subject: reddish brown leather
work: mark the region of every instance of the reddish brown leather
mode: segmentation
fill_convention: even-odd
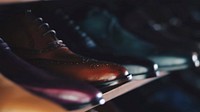
[[[26,91],[12,82],[6,78],[0,73],[0,108],[0,112],[67,112],[67,110],[66,110],[54,103],[40,97],[34,95]]]
[[[39,1],[37,0],[0,0],[0,4],[5,4],[18,3],[28,2]]]
[[[38,52],[47,48],[49,43],[58,40],[55,36],[48,34],[45,36],[42,35],[47,31],[43,27],[39,28],[41,24],[41,22],[36,21],[35,18],[29,15],[16,15],[18,16],[14,16],[7,20],[6,24],[3,26],[2,33],[5,38],[4,38],[9,45],[11,45],[11,48],[15,49],[15,53],[31,62],[37,66],[41,67],[49,71],[53,71],[57,73],[61,73],[66,75],[69,74],[73,76],[86,81],[95,82],[101,82],[114,80],[119,79],[128,75],[128,73],[126,69],[120,65],[113,63],[106,62],[102,61],[99,61],[91,59],[87,59],[76,54],[71,51],[66,47],[59,47],[42,52]],[[32,51],[36,51],[37,52],[32,52]]]
[[[126,69],[121,66],[117,64],[107,62],[99,61],[92,59],[88,59],[77,55],[72,53],[68,53],[66,48],[59,48],[51,52],[50,50],[50,52],[37,55],[35,55],[34,60],[37,56],[37,60],[32,61],[33,63],[45,68],[51,70],[61,73],[67,73],[72,74],[77,77],[83,80],[92,81],[106,81],[113,80],[124,75],[126,71]],[[37,62],[38,59],[44,59],[42,60]]]

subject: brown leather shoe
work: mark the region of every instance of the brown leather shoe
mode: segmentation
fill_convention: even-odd
[[[0,100],[0,112],[67,112],[67,110],[66,110],[54,103],[47,100],[31,94],[18,86],[6,78],[1,74],[0,75]]]
[[[57,73],[66,75],[68,74],[72,74],[72,76],[85,81],[92,83],[97,86],[109,86],[123,83],[132,79],[132,75],[130,75],[126,69],[120,65],[113,63],[106,62],[102,61],[98,61],[93,59],[89,59],[78,55],[69,50],[62,42],[62,41],[57,39],[55,31],[50,29],[48,23],[44,23],[42,18],[38,18],[34,17],[30,12],[26,14],[13,14],[12,16],[8,16],[5,21],[1,25],[1,34],[5,37],[7,37],[3,39],[11,46],[15,53],[37,66],[49,71]]]

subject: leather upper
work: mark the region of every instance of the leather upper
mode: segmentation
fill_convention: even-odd
[[[38,94],[43,97],[48,98],[60,104],[65,106],[67,109],[71,109],[78,108],[81,106],[89,104],[99,104],[99,102],[102,98],[102,96],[97,96],[97,94],[101,94],[102,93],[95,88],[79,80],[69,77],[69,75],[65,76],[65,78],[62,78],[58,77],[58,74],[54,74],[49,72],[46,72],[31,65],[23,60],[17,56],[10,50],[5,49],[5,47],[1,47],[2,43],[4,45],[6,44],[0,38],[0,71],[5,74],[9,79],[24,87],[28,90]],[[78,99],[87,99],[82,101],[77,100],[69,99],[61,97],[59,96],[67,96],[74,97]]]
[[[64,75],[72,74],[72,76],[76,77],[83,80],[91,82],[98,82],[111,81],[117,79],[121,77],[125,77],[128,75],[128,71],[123,67],[117,64],[89,59],[80,56],[74,53],[67,48],[61,41],[59,43],[55,33],[47,24],[41,18],[37,18],[29,14],[21,14],[8,18],[3,26],[1,31],[6,41],[16,53],[20,56],[36,65],[49,71],[53,71],[59,73],[66,74]]]

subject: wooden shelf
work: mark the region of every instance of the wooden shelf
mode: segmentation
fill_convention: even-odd
[[[124,84],[109,91],[104,93],[103,96],[106,101],[106,102],[111,100],[130,91],[142,86],[148,83],[160,78],[164,76],[165,76],[167,75],[162,75],[154,78],[150,78],[142,80],[138,80],[136,81],[134,80],[130,82],[128,82]],[[89,106],[79,110],[71,111],[69,112],[84,112],[89,110],[97,106],[99,105],[97,105],[95,106]]]

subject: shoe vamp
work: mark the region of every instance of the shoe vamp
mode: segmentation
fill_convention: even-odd
[[[90,60],[88,61],[77,61],[69,60],[69,59],[65,61],[49,60],[44,60],[39,59],[41,60],[35,60],[31,62],[37,65],[36,66],[42,67],[43,68],[49,71],[53,71],[53,72],[66,75],[70,75],[76,77],[77,77],[83,80],[97,81],[114,80],[118,77],[123,77],[124,74],[125,76],[126,69],[123,67],[119,65],[110,63],[102,62],[100,61],[98,62]]]

